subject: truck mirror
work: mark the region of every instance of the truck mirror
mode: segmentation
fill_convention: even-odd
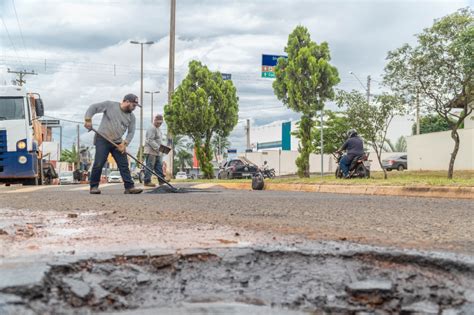
[[[37,99],[35,99],[35,107],[36,115],[37,117],[41,117],[44,116],[44,105],[41,98]]]

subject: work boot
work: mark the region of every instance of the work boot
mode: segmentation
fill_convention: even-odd
[[[101,192],[99,188],[97,187],[91,187],[90,190],[90,194],[101,194]]]
[[[146,182],[145,184],[144,182],[144,186],[149,187],[156,187],[156,185],[155,184],[150,182]]]
[[[132,188],[125,189],[124,194],[138,194],[142,193],[143,189],[139,189],[139,188],[132,187]]]

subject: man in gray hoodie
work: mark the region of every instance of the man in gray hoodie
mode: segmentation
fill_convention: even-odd
[[[162,178],[164,178],[162,162],[162,154],[159,150],[160,144],[161,146],[163,140],[162,133],[160,129],[163,121],[163,116],[159,114],[154,117],[153,125],[147,130],[146,135],[144,150],[145,157],[146,161],[146,166],[161,176],[161,180],[158,176],[158,181],[161,186],[163,183]],[[144,185],[150,187],[154,187],[156,184],[151,183],[151,179],[152,173],[147,169],[145,169]]]
[[[134,187],[134,182],[130,174],[126,152],[126,148],[133,138],[135,131],[135,117],[132,112],[138,105],[138,97],[133,94],[128,94],[124,96],[122,103],[107,101],[91,105],[88,109],[85,115],[85,129],[92,130],[92,117],[98,113],[104,113],[98,129],[98,132],[115,143],[117,147],[101,136],[96,134],[94,138],[94,143],[96,147],[95,157],[90,179],[90,194],[100,194],[99,186],[102,170],[110,152],[116,162],[123,180],[125,189],[124,194],[139,194],[143,190]],[[127,136],[123,141],[122,137],[127,130]]]

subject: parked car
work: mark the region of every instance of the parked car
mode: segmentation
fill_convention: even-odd
[[[177,172],[175,178],[177,180],[186,180],[188,178],[186,172]]]
[[[398,155],[394,155],[386,159],[382,160],[382,167],[388,171],[394,170],[395,169],[399,171],[402,171],[407,169],[407,155],[405,154],[402,154]]]
[[[122,182],[122,178],[119,171],[112,171],[107,177],[107,182],[110,183],[120,183]]]
[[[71,171],[64,171],[66,172],[61,172],[59,176],[59,183],[60,185],[73,184],[78,183],[74,178],[74,173]]]
[[[247,159],[243,157],[232,159],[226,162],[220,169],[218,173],[218,179],[229,179],[246,178],[250,178],[260,171],[257,165],[256,165]]]

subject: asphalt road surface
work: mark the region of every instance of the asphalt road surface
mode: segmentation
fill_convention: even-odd
[[[98,251],[122,246],[136,249],[158,247],[180,248],[259,244],[267,243],[330,240],[402,248],[456,252],[470,255],[474,254],[474,211],[473,202],[469,200],[440,199],[291,192],[226,190],[218,187],[209,188],[212,192],[177,194],[156,194],[124,195],[121,184],[103,185],[101,195],[90,195],[86,185],[28,187],[24,186],[0,186],[0,246],[11,255],[42,253],[55,253],[93,250]]]

